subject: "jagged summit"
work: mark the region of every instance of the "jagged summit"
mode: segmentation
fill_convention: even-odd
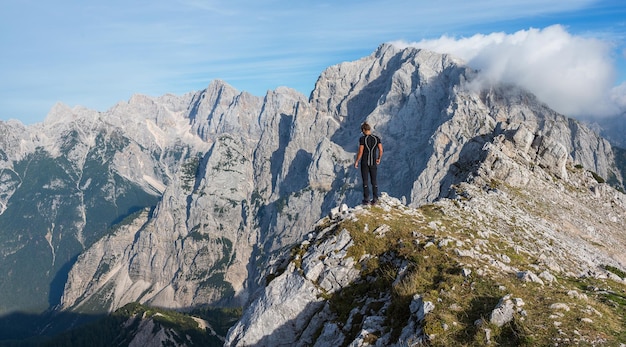
[[[391,201],[402,201],[407,212],[435,202],[473,222],[455,232],[484,232],[476,226],[484,226],[508,244],[506,229],[524,240],[538,240],[532,235],[549,235],[563,245],[562,252],[588,250],[580,269],[571,266],[573,275],[602,263],[623,269],[623,236],[615,231],[623,229],[623,194],[614,188],[624,183],[611,146],[583,125],[554,112],[519,87],[499,85],[477,90],[472,84],[475,72],[453,57],[422,50],[383,45],[368,57],[332,66],[322,72],[309,99],[292,89],[279,88],[261,97],[238,91],[222,81],[214,81],[204,90],[177,96],[148,97],[138,95],[103,112],[75,109],[66,115],[60,106],[53,122],[25,127],[0,122],[0,167],[2,171],[0,190],[0,271],[9,275],[0,279],[0,312],[19,309],[46,310],[51,306],[78,314],[112,312],[131,302],[186,311],[207,305],[246,306],[256,298],[295,244],[300,245],[320,218],[339,205],[356,206],[361,196],[359,172],[353,168],[360,124],[367,120],[384,141],[385,155],[379,174],[379,183]],[[616,241],[615,254],[598,247],[611,235]],[[503,210],[515,214],[515,220],[501,214]],[[21,271],[16,264],[40,271]]]
[[[499,173],[529,169],[512,151],[516,151],[504,139],[491,145],[477,177],[456,187],[457,197],[414,208],[403,205],[399,200],[383,194],[377,207],[349,207],[343,204],[317,223],[305,241],[291,251],[287,260],[273,269],[271,281],[244,312],[242,319],[229,331],[226,346],[287,344],[297,346],[355,345],[364,346],[448,345],[459,344],[487,345],[495,343],[522,344],[531,341],[537,345],[567,344],[614,345],[624,341],[623,330],[626,293],[625,250],[621,217],[626,209],[625,195],[604,189],[587,171],[570,166],[567,180],[550,180],[550,173],[531,175],[527,181],[499,180]],[[580,200],[593,200],[593,204],[575,205]]]

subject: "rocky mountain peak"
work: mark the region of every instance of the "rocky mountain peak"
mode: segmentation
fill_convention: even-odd
[[[451,289],[428,284],[405,293],[393,309],[383,302],[394,302],[396,294],[382,289],[378,298],[361,298],[372,305],[353,313],[337,308],[352,291],[384,283],[390,289],[403,281],[432,249],[434,259],[443,261],[457,288],[473,288],[465,272],[480,276],[491,291],[500,281],[509,293],[488,292],[489,304],[507,306],[516,298],[527,300],[508,277],[522,273],[531,280],[545,272],[558,279],[580,281],[580,274],[624,268],[622,227],[623,211],[622,176],[610,144],[581,124],[556,113],[516,86],[495,85],[477,89],[476,72],[451,56],[383,44],[371,56],[329,67],[320,76],[309,99],[289,88],[279,88],[261,97],[238,91],[222,81],[214,81],[204,90],[180,96],[134,96],[104,112],[58,107],[48,123],[20,128],[1,122],[2,159],[0,227],[2,242],[0,272],[11,274],[0,283],[7,293],[22,293],[25,288],[44,288],[45,294],[9,295],[0,299],[0,309],[8,311],[24,305],[44,311],[49,305],[79,314],[111,312],[131,302],[185,311],[212,305],[231,307],[252,305],[230,336],[232,343],[249,344],[308,336],[311,343],[321,330],[320,344],[357,341],[356,329],[382,327],[386,312],[397,312],[406,317],[390,330],[373,333],[381,343],[431,338],[435,331],[418,332],[440,298],[430,294]],[[360,124],[367,120],[384,142],[385,154],[379,172],[380,190],[387,192],[380,207],[355,207],[361,199],[360,175],[353,167]],[[42,270],[39,274],[14,270],[9,264],[23,264]],[[287,314],[272,304],[291,300]],[[471,330],[467,321],[437,320],[451,326],[454,322]],[[289,319],[283,322],[261,319],[273,314]],[[319,219],[331,213],[345,215],[341,220]],[[604,244],[614,237],[616,246]],[[463,306],[459,312],[474,312]]]
[[[273,272],[272,279],[245,311],[239,322],[229,331],[226,346],[290,344],[295,346],[322,345],[399,346],[419,344],[448,345],[473,342],[480,346],[502,341],[515,344],[530,340],[539,345],[556,343],[615,344],[624,339],[620,336],[626,297],[626,274],[624,270],[626,245],[620,216],[626,212],[626,196],[597,181],[588,171],[567,165],[568,178],[558,178],[547,168],[533,168],[520,150],[502,136],[485,145],[486,156],[475,177],[455,187],[458,196],[413,209],[384,194],[377,206],[338,207],[318,222],[308,235]],[[622,303],[613,305],[611,297]]]

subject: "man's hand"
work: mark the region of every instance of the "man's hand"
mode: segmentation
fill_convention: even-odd
[[[355,161],[354,167],[357,168],[358,168],[359,162],[357,161]]]

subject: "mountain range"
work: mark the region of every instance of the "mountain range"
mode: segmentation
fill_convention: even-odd
[[[2,323],[4,340],[53,335],[82,321],[73,316],[60,325],[51,324],[64,314],[95,318],[125,309],[126,317],[145,316],[149,307],[187,313],[216,308],[243,308],[241,317],[228,334],[217,334],[229,345],[275,345],[274,343],[382,345],[435,340],[441,329],[424,329],[424,302],[435,297],[421,293],[422,316],[411,316],[413,306],[418,312],[420,299],[401,301],[406,321],[385,324],[387,308],[350,303],[359,313],[344,312],[332,305],[350,300],[336,295],[385,275],[370,262],[385,263],[393,280],[385,288],[398,284],[419,265],[415,257],[398,251],[394,223],[379,223],[389,218],[400,223],[402,214],[415,218],[400,239],[417,247],[410,252],[422,252],[429,240],[439,250],[438,257],[454,254],[456,261],[448,270],[460,287],[473,274],[491,279],[485,284],[494,287],[504,274],[533,278],[529,270],[545,272],[543,284],[584,276],[614,281],[618,309],[624,310],[624,272],[626,268],[624,152],[579,121],[560,115],[516,85],[476,85],[477,72],[452,56],[383,44],[368,57],[332,66],[322,72],[309,98],[289,88],[279,88],[261,97],[238,91],[222,81],[214,81],[204,90],[179,96],[169,95],[153,98],[138,94],[104,112],[56,104],[43,123],[27,126],[12,121],[0,123],[0,278],[0,312],[4,314],[33,314],[45,317],[15,334],[16,324]],[[361,125],[370,122],[386,148],[378,179],[385,198],[379,207],[361,207],[360,173],[353,166]],[[364,244],[357,254],[357,230],[380,235],[392,248],[375,251]],[[623,332],[609,324],[609,330],[583,335],[599,342],[602,334],[616,333],[609,341],[626,341]],[[153,319],[143,333],[135,331],[128,344],[147,342],[146,331],[156,331]],[[174,333],[162,333],[153,343],[173,340]],[[484,338],[486,330],[472,329],[471,339]],[[465,322],[442,319],[436,323],[464,326]],[[391,300],[396,294],[380,288],[378,294]],[[498,302],[490,291],[490,312]],[[372,330],[359,336],[369,320]],[[494,329],[493,340],[507,334]],[[147,309],[128,308],[131,303],[139,303]],[[361,222],[373,213],[377,221]],[[377,301],[363,295],[363,303]]]

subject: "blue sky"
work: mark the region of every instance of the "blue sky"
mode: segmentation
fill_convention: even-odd
[[[626,3],[622,0],[599,1],[583,0],[474,0],[374,0],[316,1],[256,0],[206,1],[194,0],[110,1],[102,2],[66,0],[4,0],[0,6],[0,120],[17,119],[26,124],[42,122],[56,101],[103,111],[137,93],[155,96],[171,93],[179,95],[203,89],[214,79],[222,79],[237,89],[260,96],[279,86],[287,86],[309,95],[319,74],[328,66],[370,55],[383,42],[395,42],[458,55],[471,65],[483,69],[493,65],[491,78],[516,82],[518,78],[527,79],[521,83],[558,111],[574,116],[595,113],[600,116],[626,110]],[[565,71],[563,65],[574,66]]]

